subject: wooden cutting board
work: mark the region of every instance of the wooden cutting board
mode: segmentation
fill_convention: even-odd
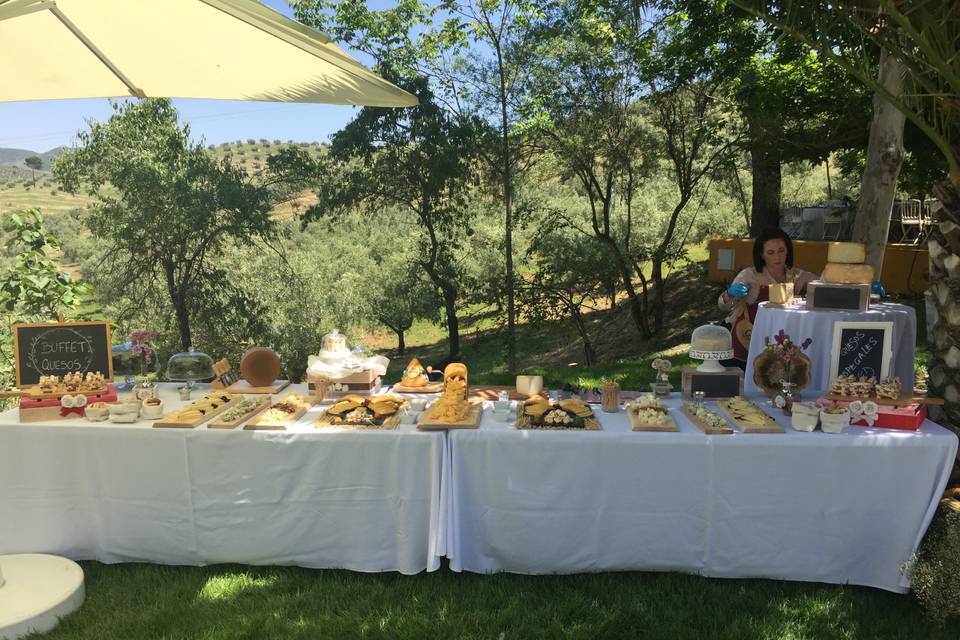
[[[260,401],[253,409],[239,418],[229,421],[215,420],[208,424],[206,428],[215,429],[231,429],[235,428],[244,422],[256,416],[272,406],[272,401],[270,397],[263,397]]]
[[[200,425],[226,410],[234,406],[240,401],[235,395],[231,400],[222,404],[203,415],[186,420],[177,419],[177,415],[181,412],[190,407],[190,405],[183,407],[177,411],[168,414],[159,420],[153,423],[153,428],[184,428],[191,429]]]
[[[417,430],[436,430],[459,429],[477,429],[480,423],[482,414],[482,404],[478,403],[473,403],[464,421],[456,423],[434,421],[427,418],[426,411],[422,414],[417,424]]]
[[[722,427],[710,427],[704,423],[691,412],[688,409],[687,405],[685,403],[681,410],[688,419],[699,429],[704,433],[708,435],[730,435],[734,433],[733,429],[727,425],[723,425]]]
[[[786,432],[780,425],[776,423],[764,425],[751,423],[739,420],[729,411],[723,402],[718,402],[717,406],[721,414],[735,425],[737,429],[744,433],[777,433],[782,434]]]
[[[632,426],[632,430],[638,432],[675,432],[679,431],[678,427],[674,418],[669,412],[666,415],[668,419],[665,423],[657,425],[645,424],[639,422],[637,416],[630,410],[626,411],[629,420]]]
[[[249,422],[244,426],[244,430],[285,430],[292,425],[301,417],[306,413],[309,408],[307,405],[301,405],[296,411],[283,421],[266,421],[262,415],[255,418]]]

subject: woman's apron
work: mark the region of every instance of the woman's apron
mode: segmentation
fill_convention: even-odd
[[[749,348],[753,325],[757,312],[759,303],[764,302],[769,300],[769,285],[765,284],[760,284],[757,298],[754,304],[748,305],[744,313],[737,318],[732,326],[734,358],[746,363]]]

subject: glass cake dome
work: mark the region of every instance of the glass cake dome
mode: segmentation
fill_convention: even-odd
[[[333,331],[324,335],[321,342],[321,348],[323,352],[334,353],[343,353],[348,351],[347,344],[347,337],[336,329],[335,328]]]
[[[694,359],[703,360],[703,364],[696,368],[701,372],[722,372],[726,370],[718,361],[733,358],[732,337],[730,331],[724,327],[711,323],[699,327],[694,330],[691,337],[690,352],[690,357]]]
[[[189,387],[194,382],[214,377],[212,358],[205,353],[197,351],[192,347],[187,352],[177,353],[171,356],[167,363],[166,376],[168,380],[188,382]]]

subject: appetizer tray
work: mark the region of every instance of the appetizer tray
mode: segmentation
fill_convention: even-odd
[[[723,415],[727,418],[743,433],[785,433],[784,429],[770,416],[763,411],[755,404],[742,398],[733,398],[725,400],[718,401],[717,405]]]
[[[244,426],[244,430],[285,430],[303,416],[310,407],[309,402],[304,398],[294,393],[273,403],[269,408],[258,415]]]
[[[400,423],[400,412],[410,406],[408,401],[393,395],[385,395],[368,398],[357,395],[347,396],[328,407],[315,423],[316,428],[331,427],[360,430],[394,430]]]
[[[240,398],[225,392],[215,392],[205,396],[178,410],[167,415],[152,424],[153,428],[194,428],[238,403]]]
[[[232,429],[268,409],[272,404],[271,397],[262,397],[260,398],[249,398],[242,400],[234,407],[225,411],[207,425],[208,429]],[[234,412],[241,412],[239,416],[231,417]],[[243,412],[244,403],[250,408]]]
[[[634,412],[628,410],[627,413],[633,431],[640,432],[676,432],[679,430],[676,422],[672,415],[668,411],[665,415],[665,422],[657,424],[644,423]]]
[[[531,396],[522,406],[518,406],[515,427],[519,429],[544,430],[555,430],[598,431],[602,429],[594,414],[591,406],[582,400],[576,399],[568,399],[556,401],[548,400],[538,396]]]
[[[691,411],[689,405],[685,403],[681,409],[685,416],[699,429],[704,433],[708,435],[730,435],[735,432],[731,427],[725,424],[718,426],[712,426],[705,423]],[[718,417],[723,417],[718,415]]]
[[[417,425],[417,430],[436,430],[459,429],[477,429],[480,423],[483,409],[482,404],[478,403],[472,403],[466,417],[462,422],[444,422],[428,419],[426,411],[421,415]]]

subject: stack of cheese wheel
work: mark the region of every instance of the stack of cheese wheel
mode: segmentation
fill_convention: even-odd
[[[769,286],[769,299],[771,303],[783,305],[788,304],[794,299],[794,283],[790,282],[788,283],[782,283],[774,284]]]
[[[860,243],[844,242],[831,242],[828,247],[828,260],[822,275],[822,280],[829,283],[842,284],[871,284],[874,280],[874,268],[870,265],[864,263],[866,256],[864,245]]]

